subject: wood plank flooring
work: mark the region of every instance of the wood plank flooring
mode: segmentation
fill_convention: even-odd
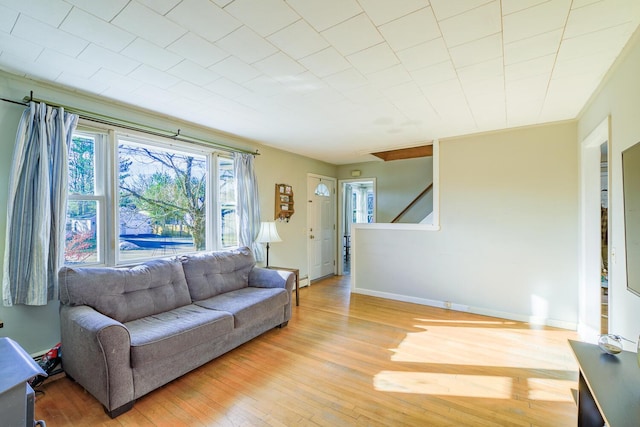
[[[273,330],[176,380],[138,400],[132,410],[115,419],[110,419],[96,400],[75,383],[64,377],[46,381],[36,402],[36,418],[45,420],[48,427],[84,425],[99,426],[514,426],[577,426],[577,410],[571,391],[577,388],[577,366],[567,342],[567,338],[578,339],[575,332],[551,328],[535,327],[528,324],[359,295],[349,293],[349,276],[339,276],[315,283],[300,290],[300,306],[293,308],[293,316],[287,328]]]

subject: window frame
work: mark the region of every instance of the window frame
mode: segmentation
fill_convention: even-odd
[[[123,260],[120,256],[119,243],[119,206],[120,202],[119,177],[119,145],[122,140],[155,148],[173,150],[205,157],[206,162],[205,219],[205,249],[193,253],[223,249],[221,238],[222,219],[218,208],[219,202],[219,184],[218,170],[219,158],[231,159],[233,166],[233,158],[230,153],[202,144],[182,142],[158,136],[150,136],[142,132],[129,131],[106,125],[104,127],[87,124],[85,120],[81,120],[73,134],[95,138],[94,157],[95,178],[94,195],[68,194],[68,201],[96,200],[98,204],[96,223],[96,234],[98,258],[96,262],[84,263],[64,263],[73,266],[121,266],[134,265],[152,259],[168,258],[175,255],[162,255]],[[237,245],[223,247],[227,249],[237,247]],[[236,226],[236,237],[238,231]]]

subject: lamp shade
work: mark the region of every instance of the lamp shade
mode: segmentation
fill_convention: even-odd
[[[257,237],[255,241],[259,243],[281,242],[282,240],[278,234],[275,222],[261,222],[260,229]]]

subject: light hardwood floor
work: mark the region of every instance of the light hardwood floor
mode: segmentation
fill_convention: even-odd
[[[46,421],[48,427],[77,425],[92,426],[335,426],[358,425],[391,426],[577,426],[577,411],[571,391],[577,388],[577,366],[567,342],[568,338],[577,339],[577,333],[559,329],[535,327],[522,323],[359,295],[350,295],[348,276],[327,279],[302,289],[300,306],[293,308],[293,316],[287,328],[273,330],[138,400],[132,410],[112,420],[104,413],[101,405],[78,385],[64,377],[44,383],[45,394],[37,396],[36,417]]]

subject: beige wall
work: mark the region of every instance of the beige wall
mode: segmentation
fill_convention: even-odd
[[[292,185],[295,193],[295,213],[289,223],[278,223],[277,228],[284,242],[272,244],[270,252],[270,264],[294,267],[301,269],[301,276],[307,276],[307,253],[305,228],[306,218],[306,179],[307,173],[335,176],[336,167],[323,162],[266,147],[225,134],[189,124],[172,118],[151,114],[145,111],[36,83],[0,72],[0,93],[3,98],[20,100],[33,89],[35,97],[53,102],[119,118],[163,129],[181,129],[181,134],[203,138],[236,147],[253,150],[257,148],[261,154],[255,159],[256,172],[260,188],[262,220],[274,220],[274,183],[283,182]],[[4,322],[4,328],[0,329],[0,336],[8,336],[19,342],[29,353],[36,353],[47,349],[59,342],[58,302],[53,302],[44,307],[30,307],[24,306],[6,307],[0,306],[0,317]],[[17,126],[24,107],[0,101],[0,170],[5,171],[0,176],[0,206],[6,206],[8,180]],[[0,254],[4,254],[6,215],[5,211],[0,211]]]
[[[640,332],[640,297],[626,290],[626,266],[624,240],[624,225],[622,187],[621,152],[640,141],[640,77],[640,34],[636,32],[597,93],[582,113],[578,123],[578,140],[582,141],[601,122],[610,116],[609,166],[610,178],[609,194],[610,200],[609,218],[610,222],[610,244],[616,255],[609,265],[609,330],[613,333],[619,334],[630,340],[636,341]]]
[[[337,175],[339,179],[352,179],[351,170],[361,170],[361,176],[357,179],[376,178],[376,222],[390,222],[418,195],[432,182],[433,161],[431,157],[391,161],[387,162],[377,161],[338,166]]]
[[[571,327],[577,323],[577,258],[578,176],[576,146],[576,122],[568,122],[445,140],[440,142],[440,231],[404,231],[363,229],[357,231],[354,250],[356,286],[360,291],[378,293],[429,303],[449,301],[461,309],[525,320],[533,318],[547,323]]]

